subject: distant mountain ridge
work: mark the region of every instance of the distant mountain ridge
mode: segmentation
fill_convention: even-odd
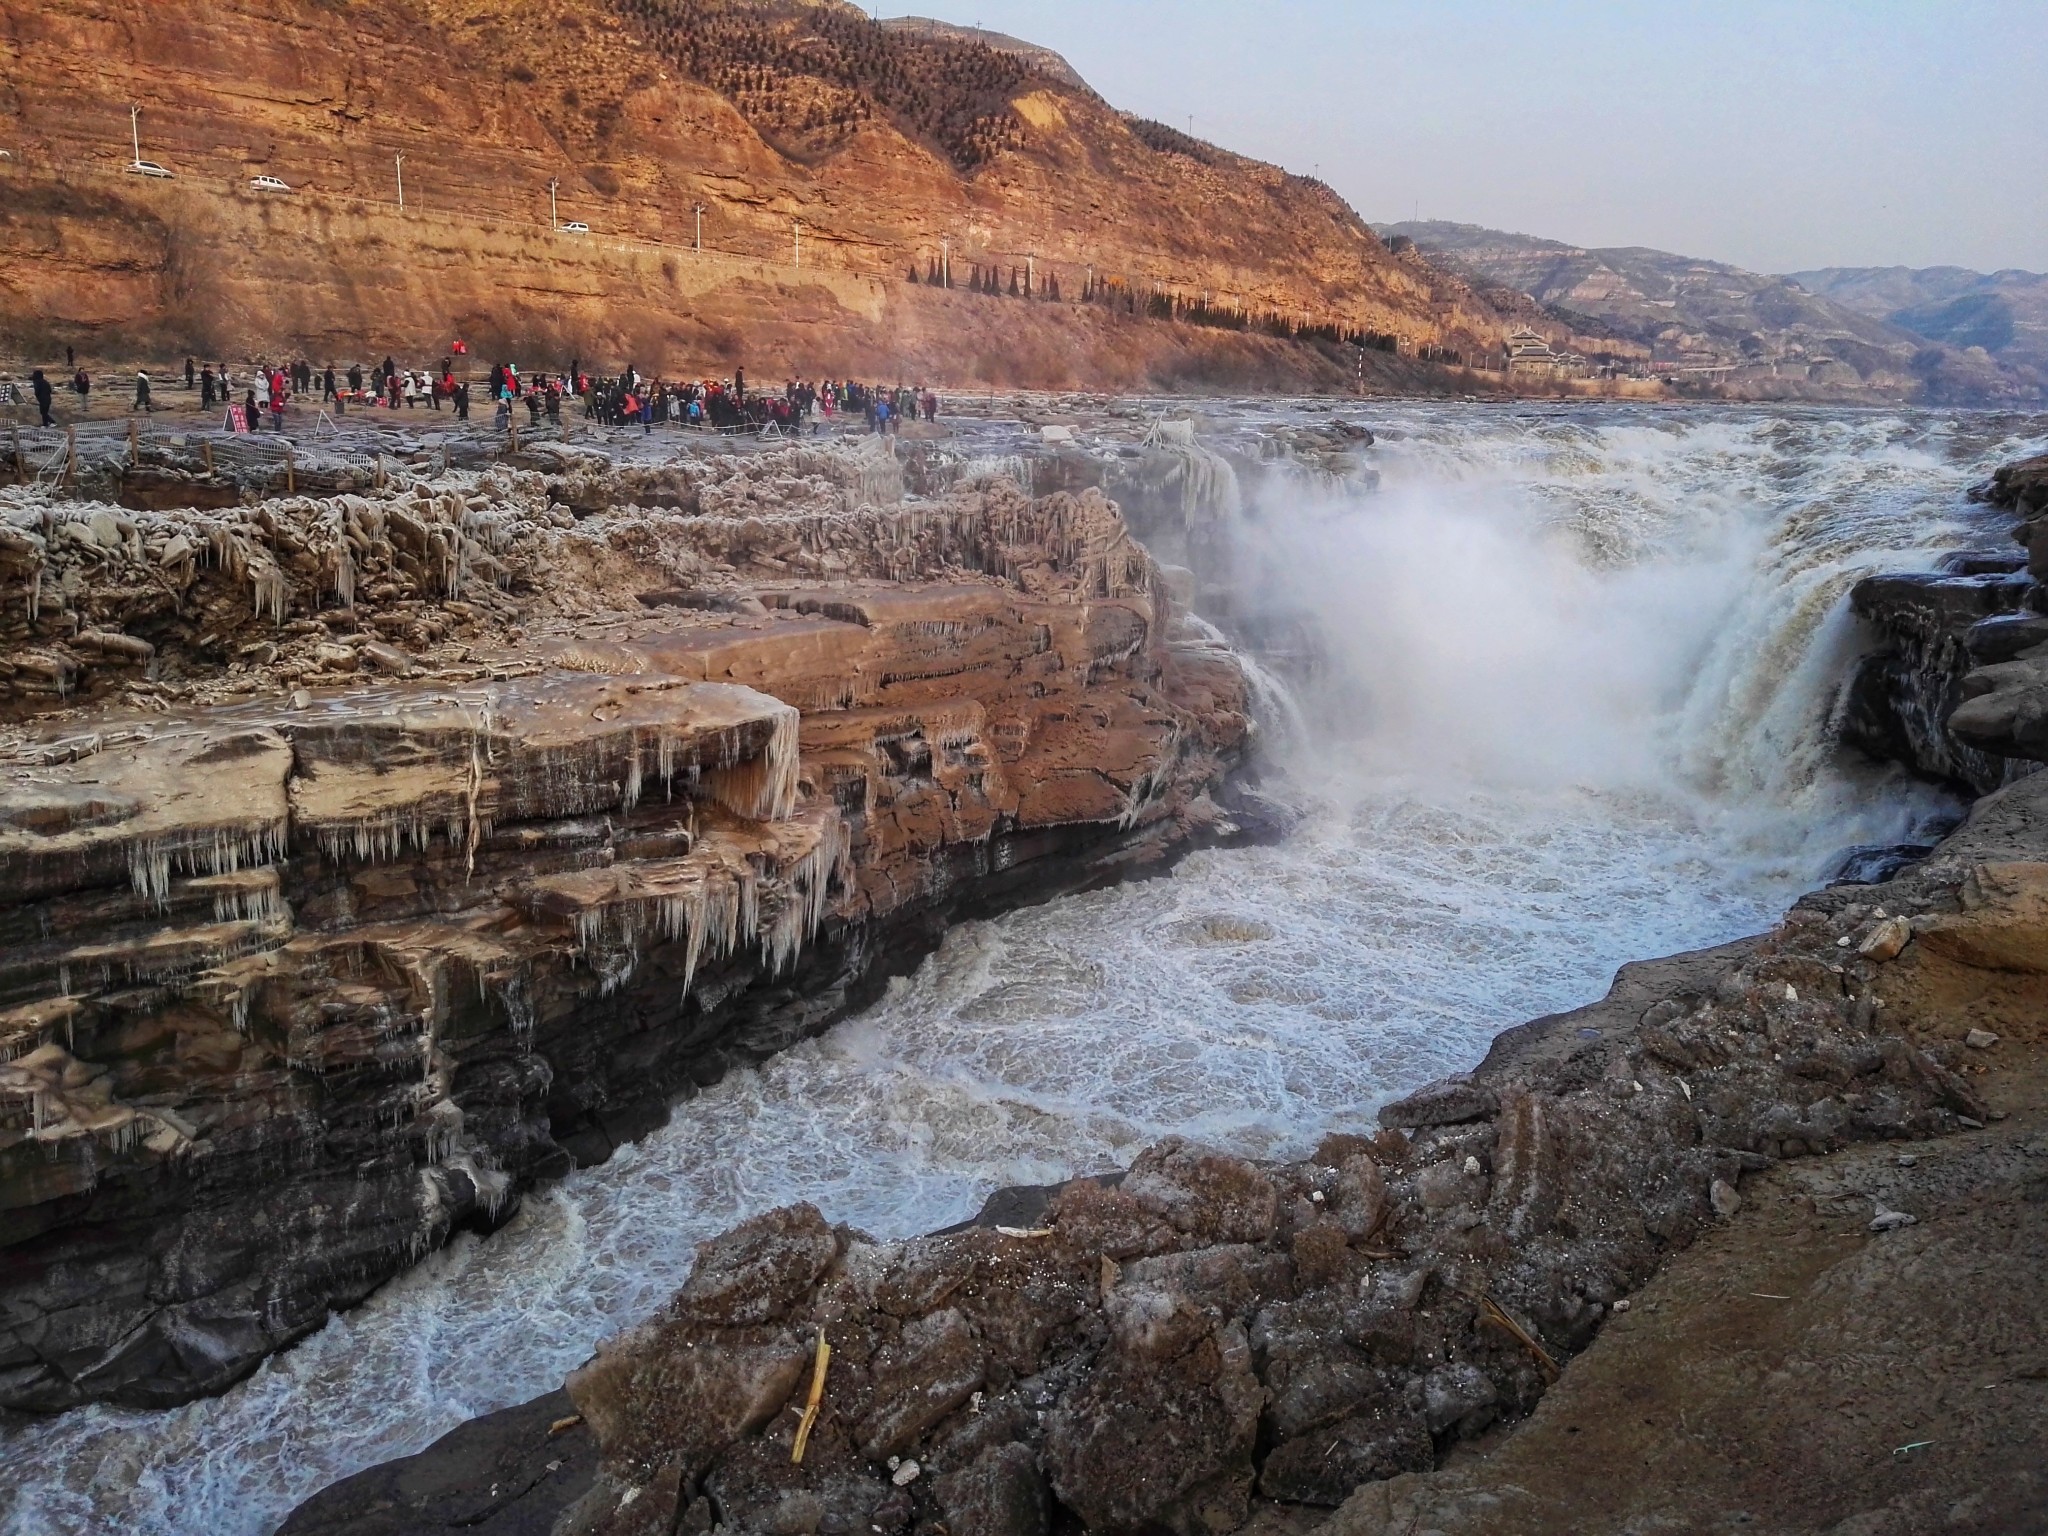
[[[1407,236],[1420,249],[1479,285],[1499,285],[1522,291],[1560,323],[1605,326],[1648,347],[1681,384],[1691,379],[1743,398],[1809,398],[1853,396],[1969,403],[2032,400],[2048,397],[2048,371],[2026,354],[2008,355],[1983,343],[2002,334],[2000,315],[1990,303],[1967,307],[1979,290],[1944,295],[1934,284],[1897,287],[1908,302],[1891,306],[1874,297],[1878,284],[1856,303],[1792,278],[1751,272],[1732,265],[1644,247],[1592,248],[1474,225],[1439,220],[1376,224],[1382,237]],[[1927,330],[1904,323],[1917,316]]]
[[[1832,267],[1792,273],[1787,276],[1809,292],[1932,340],[1963,348],[1978,346],[2008,366],[2048,371],[2048,275],[2010,267],[1989,274],[1949,265],[1921,269],[1894,267]]]

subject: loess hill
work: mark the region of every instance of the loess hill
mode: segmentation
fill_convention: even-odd
[[[1046,49],[930,22],[878,23],[838,0],[567,0],[541,8],[499,0],[224,0],[221,4],[0,0],[0,179],[0,342],[33,349],[85,339],[101,350],[442,349],[458,331],[483,345],[661,358],[688,367],[926,372],[955,382],[1341,384],[1350,374],[1350,349],[1317,352],[1250,330],[1163,324],[1078,301],[1095,283],[1139,301],[1156,292],[1266,319],[1466,349],[1499,341],[1502,317],[1463,284],[1394,257],[1328,187],[1117,112]],[[130,175],[130,104],[140,104],[142,154],[176,173],[163,182]],[[1011,278],[1034,273],[1064,304],[1009,304]],[[588,223],[588,238],[550,230],[550,183],[562,220]],[[291,184],[291,196],[252,192],[249,178],[267,173]],[[953,292],[905,280],[928,277],[950,255]],[[994,274],[1003,298],[962,291],[977,272]],[[692,251],[700,204],[706,255]]]

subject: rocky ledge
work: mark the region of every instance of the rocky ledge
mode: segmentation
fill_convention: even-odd
[[[49,1411],[92,1399],[162,1405],[221,1388],[462,1229],[503,1222],[525,1187],[660,1124],[676,1096],[824,1027],[926,951],[953,918],[1111,879],[1237,829],[1218,801],[1249,740],[1241,674],[1227,652],[1181,635],[1165,579],[1099,492],[1031,499],[1003,480],[907,502],[888,453],[803,448],[632,469],[568,448],[480,472],[357,466],[314,495],[181,497],[178,476],[213,486],[215,467],[159,470],[147,509],[1,491],[0,794],[0,1406]]]
[[[401,1531],[884,1533],[1033,1536],[1064,1530],[1216,1536],[1239,1528],[1301,1530],[1308,1510],[1357,1496],[1334,1532],[1394,1533],[1434,1488],[1479,1531],[1505,1495],[1471,1466],[1448,1482],[1433,1470],[1461,1440],[1512,1446],[1546,1392],[1698,1239],[1739,1229],[1751,1182],[1883,1140],[1947,1148],[2006,1116],[1986,1098],[1987,1046],[2040,1047],[2048,980],[2048,780],[2033,777],[1987,798],[1932,858],[1884,885],[1831,887],[1803,899],[1773,933],[1715,950],[1625,968],[1604,1002],[1507,1032],[1477,1069],[1385,1107],[1375,1137],[1331,1136],[1303,1162],[1260,1166],[1174,1139],[1148,1150],[1122,1177],[1002,1195],[971,1229],[883,1244],[801,1205],[765,1214],[702,1246],[692,1277],[661,1315],[608,1343],[553,1399],[470,1426],[423,1456],[337,1484],[286,1523],[292,1536],[392,1536]],[[1829,1244],[1881,1244],[1931,1213],[1892,1177],[1851,1178]],[[1956,1320],[1937,1303],[1955,1268],[1921,1263],[1894,1275],[1926,1329],[1961,1327],[1968,1352],[2021,1349],[2005,1307]],[[2025,1446],[1996,1456],[1980,1497],[2027,1494]],[[2042,1248],[2038,1220],[2003,1236],[2015,1257]],[[1946,1332],[1925,1346],[1948,1360]]]
[[[2048,586],[2048,456],[2003,467],[1975,496],[2013,517],[2017,551],[1973,550],[1949,556],[1938,572],[1883,575],[1861,581],[1852,592],[1852,607],[1876,632],[1881,642],[1860,666],[1848,692],[1843,718],[1843,738],[1866,751],[1976,794],[1996,788],[2048,762]]]

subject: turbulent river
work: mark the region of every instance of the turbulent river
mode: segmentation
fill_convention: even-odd
[[[964,926],[874,1008],[684,1104],[664,1131],[530,1198],[513,1224],[485,1241],[467,1235],[220,1398],[156,1413],[90,1408],[12,1429],[1,1444],[0,1523],[22,1536],[105,1531],[256,1536],[318,1487],[374,1462],[417,1450],[463,1419],[550,1390],[602,1337],[652,1310],[686,1275],[694,1242],[753,1212],[801,1198],[881,1237],[905,1236],[965,1218],[993,1188],[1111,1167],[1170,1131],[1257,1156],[1297,1154],[1429,1078],[1472,1065],[1503,1026],[1599,997],[1619,963],[1755,932],[1833,869],[1845,847],[1931,836],[1956,807],[1893,773],[1837,761],[1829,718],[1860,641],[1843,597],[1862,573],[1932,567],[1944,550],[2000,542],[1962,493],[1998,463],[2043,445],[2048,419],[1968,415],[1361,404],[1337,413],[1375,428],[1377,489],[1321,473],[1266,475],[1231,500],[1253,607],[1306,615],[1319,663],[1271,734],[1308,818],[1279,846],[1193,855],[1169,876]],[[1332,419],[1311,405],[1204,405],[1202,442],[1250,451],[1264,434]],[[1002,454],[1002,427],[973,427],[970,445]]]

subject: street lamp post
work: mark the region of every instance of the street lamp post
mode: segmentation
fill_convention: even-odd
[[[800,271],[801,263],[801,219],[793,219],[794,257],[794,267]]]
[[[403,154],[395,154],[398,206],[402,212],[404,208],[404,198],[402,168],[403,162]]]
[[[558,183],[556,179],[551,179],[549,184],[550,198],[550,211],[551,229],[559,229],[556,197]]]
[[[133,162],[139,164],[141,160],[139,145],[139,106],[131,105],[131,137],[133,152]]]
[[[699,254],[702,250],[702,216],[704,211],[704,205],[697,203],[693,207],[695,218],[695,249]]]
[[[950,237],[942,237],[942,252],[941,269],[942,285],[949,290],[951,286],[950,273]]]

